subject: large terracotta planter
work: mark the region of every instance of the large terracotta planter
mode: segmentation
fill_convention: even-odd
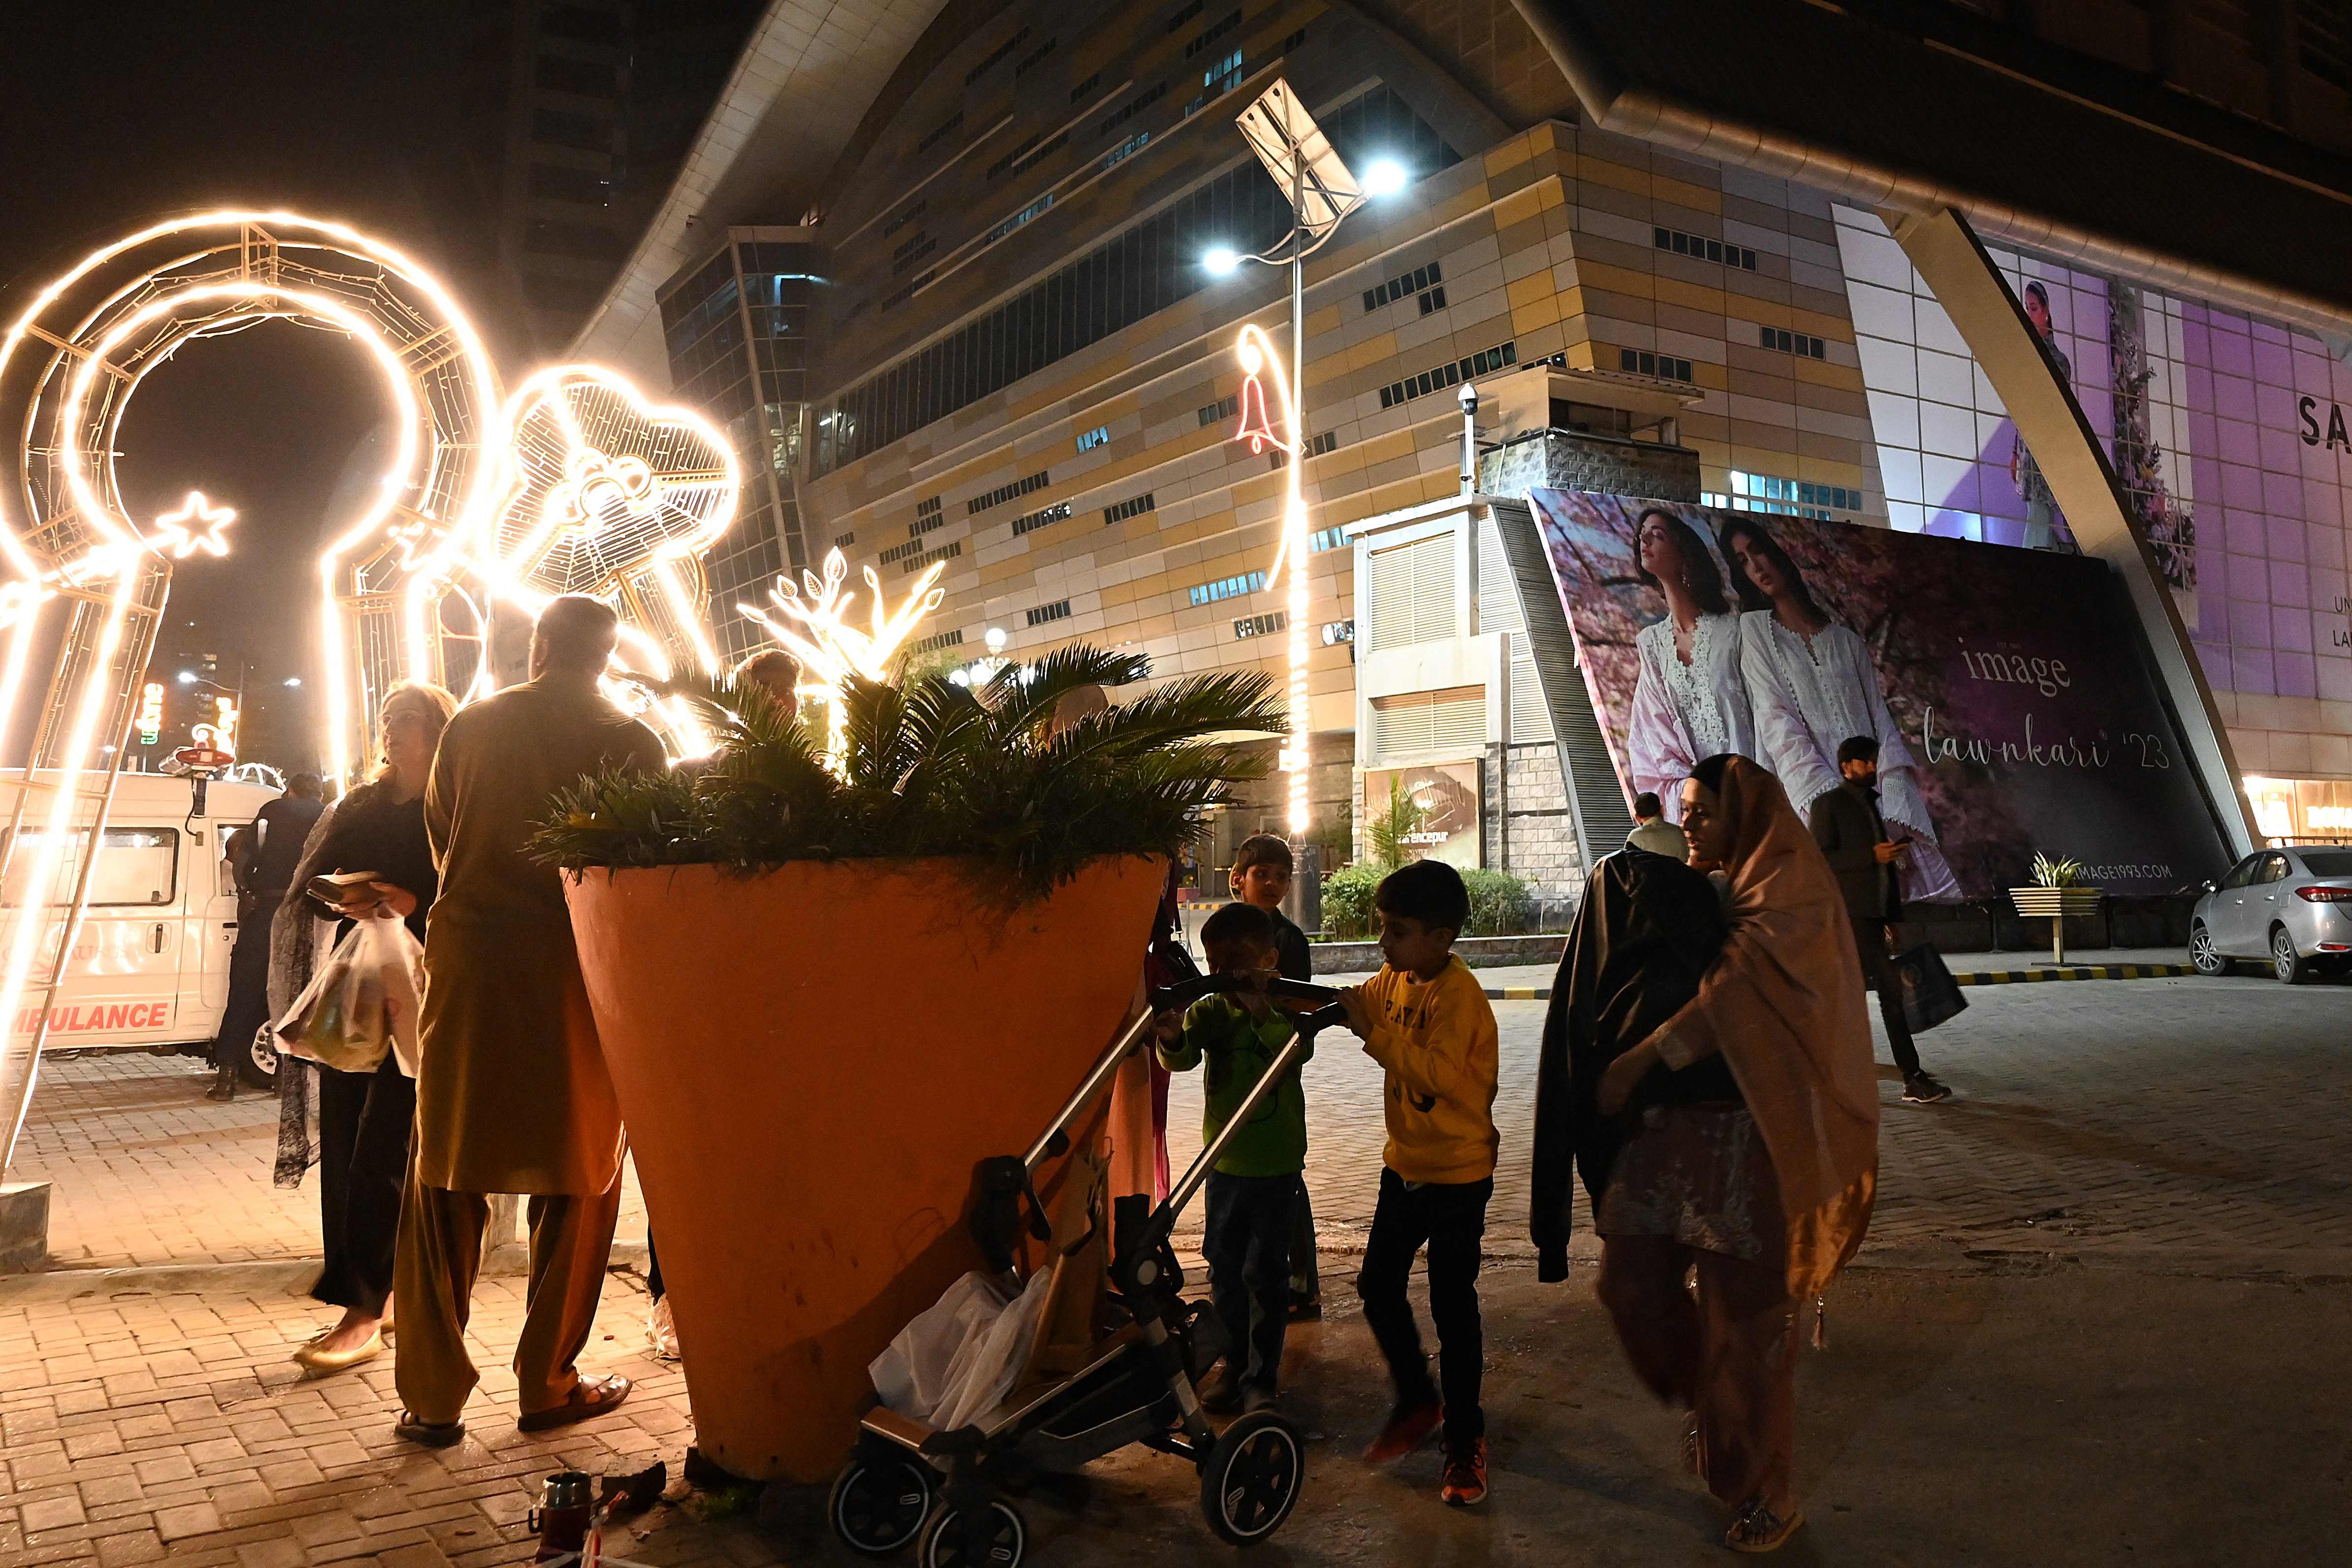
[[[1026,1151],[1127,1016],[1167,864],[1121,857],[1096,862],[1049,899],[1009,912],[980,903],[956,861],[796,863],[745,880],[703,867],[587,873],[567,890],[587,987],[642,1184],[681,1347],[699,1448],[742,1477],[822,1480],[842,1461],[870,1387],[866,1366],[910,1319],[981,1259],[963,1228],[977,1161]]]

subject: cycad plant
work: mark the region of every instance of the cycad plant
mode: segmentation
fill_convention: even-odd
[[[568,869],[715,863],[746,873],[800,859],[963,857],[983,887],[1013,900],[1044,895],[1088,859],[1109,854],[1173,854],[1196,834],[1202,812],[1226,799],[1233,784],[1263,774],[1265,763],[1233,743],[1237,737],[1280,732],[1286,724],[1266,678],[1257,672],[1183,678],[1054,731],[1053,716],[1063,697],[1087,685],[1129,686],[1149,675],[1146,658],[1079,646],[1059,649],[1035,664],[1008,667],[977,689],[929,674],[903,685],[851,679],[843,693],[845,752],[836,773],[810,733],[757,684],[687,679],[662,685],[699,710],[721,744],[709,763],[655,776],[619,771],[587,779],[555,798],[530,847],[536,858]]]
[[[2079,884],[2084,870],[2080,861],[2071,858],[2054,860],[2038,850],[2032,859],[2030,872],[2032,887],[2055,889],[2072,888]]]

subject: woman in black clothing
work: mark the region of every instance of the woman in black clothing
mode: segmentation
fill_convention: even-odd
[[[314,1374],[337,1371],[380,1355],[415,1104],[415,1087],[390,1052],[373,1072],[351,1073],[306,1063],[316,1071],[324,1265],[313,1298],[345,1310],[341,1321],[298,1350],[293,1358]],[[282,914],[299,922],[335,918],[337,941],[361,918],[401,918],[421,942],[438,881],[424,820],[424,795],[441,733],[457,705],[449,693],[436,686],[406,683],[387,695],[382,715],[382,763],[375,776],[340,802],[314,837]],[[313,877],[338,872],[367,872],[371,879],[351,887],[339,905],[309,899],[305,889]]]

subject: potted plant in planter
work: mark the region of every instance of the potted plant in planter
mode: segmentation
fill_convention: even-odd
[[[1148,673],[1144,659],[1074,647],[970,689],[932,675],[902,687],[851,678],[842,697],[846,747],[837,773],[761,689],[721,682],[686,689],[724,745],[707,771],[589,779],[551,804],[534,852],[570,872],[570,905],[593,1009],[639,1170],[684,1359],[699,1447],[723,1468],[746,1477],[821,1480],[853,1440],[872,1357],[981,1258],[964,1226],[976,1163],[1028,1148],[1129,1014],[1169,858],[1192,837],[1201,813],[1259,767],[1222,740],[1285,727],[1259,675],[1186,678],[1048,736],[1056,700],[1084,684],[1129,685]]]
[[[2037,851],[2031,867],[2032,885],[2009,889],[2011,899],[2020,917],[2027,919],[2047,918],[2053,921],[2053,963],[2064,963],[2064,918],[2095,915],[2104,894],[2101,889],[2079,884],[2084,868],[2074,859],[2053,860]]]

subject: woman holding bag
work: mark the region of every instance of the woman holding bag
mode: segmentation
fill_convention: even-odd
[[[287,1058],[287,1065],[314,1071],[317,1103],[324,1264],[312,1297],[344,1310],[342,1319],[297,1350],[292,1359],[314,1374],[328,1374],[381,1354],[415,1101],[415,1086],[389,1050],[372,1072],[347,1072]],[[421,943],[438,880],[425,826],[423,797],[443,729],[457,707],[452,695],[436,685],[403,684],[386,695],[381,721],[381,762],[373,778],[347,795],[318,826],[278,919],[315,943],[317,921],[334,918],[337,941],[361,918],[400,918]],[[327,904],[307,893],[314,877],[364,872],[368,879],[345,887],[341,902]]]

